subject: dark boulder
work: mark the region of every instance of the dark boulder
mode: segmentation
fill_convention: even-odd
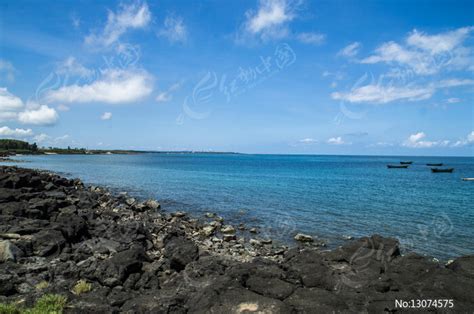
[[[169,238],[165,239],[165,251],[164,255],[170,260],[170,268],[171,268],[179,272],[185,268],[187,264],[197,259],[199,255],[198,247],[192,241],[187,239],[184,236],[172,235]]]
[[[64,237],[60,230],[46,229],[34,234],[32,241],[33,249],[35,254],[42,257],[47,256],[54,254],[59,254],[61,250],[64,246],[66,242]]]
[[[109,259],[100,264],[94,275],[100,280],[100,282],[104,285],[112,287],[123,283],[132,274],[141,272],[143,262],[148,261],[148,258],[142,247],[133,247],[133,248],[117,253]]]

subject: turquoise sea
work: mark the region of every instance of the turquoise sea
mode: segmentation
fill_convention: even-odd
[[[329,248],[342,244],[345,236],[359,237],[377,233],[398,238],[407,250],[412,250],[444,260],[461,255],[474,254],[474,182],[461,181],[462,177],[474,177],[474,157],[403,157],[284,155],[210,154],[147,153],[134,155],[52,155],[14,157],[26,161],[18,166],[51,170],[70,177],[78,177],[88,184],[108,186],[114,192],[125,191],[134,196],[159,199],[166,211],[185,210],[200,218],[204,212],[215,212],[235,224],[242,222],[249,226],[261,227],[264,238],[268,236],[288,244],[296,232],[308,233],[328,242]],[[441,162],[456,169],[453,173],[432,173],[425,163]],[[408,169],[387,169],[386,164],[397,162],[409,159],[414,162]]]

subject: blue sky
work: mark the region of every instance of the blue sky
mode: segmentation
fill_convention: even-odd
[[[280,0],[250,1],[1,1],[0,7],[0,137],[35,141],[44,146],[76,146],[107,149],[186,150],[236,151],[254,153],[455,155],[474,156],[474,15],[474,1],[290,1]]]

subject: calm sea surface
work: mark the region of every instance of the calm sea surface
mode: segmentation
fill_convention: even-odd
[[[474,158],[432,157],[301,156],[289,155],[150,154],[133,155],[63,155],[14,157],[27,161],[19,166],[51,170],[70,177],[79,177],[86,183],[106,186],[115,191],[126,191],[135,196],[145,198],[152,197],[161,201],[165,210],[184,210],[199,216],[208,211],[216,212],[232,222],[261,227],[265,235],[289,244],[296,231],[308,233],[327,241],[330,247],[344,243],[343,236],[364,236],[376,233],[399,238],[406,249],[444,259],[467,254],[474,254],[474,182],[461,181],[462,177],[474,177]],[[442,162],[456,169],[454,173],[443,173],[433,174],[425,163]],[[401,160],[410,160],[415,163],[407,169],[386,169],[386,163],[397,163]]]

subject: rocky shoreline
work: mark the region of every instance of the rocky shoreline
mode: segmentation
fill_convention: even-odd
[[[0,170],[0,303],[26,307],[45,294],[59,294],[68,298],[63,312],[70,313],[317,313],[323,312],[334,313],[401,311],[394,300],[452,300],[453,307],[434,306],[431,302],[429,309],[436,312],[472,312],[474,308],[474,256],[461,257],[446,265],[413,253],[401,256],[398,240],[375,235],[354,240],[334,250],[328,250],[304,235],[300,235],[301,245],[291,248],[276,245],[269,239],[260,239],[253,229],[241,234],[238,227],[227,225],[221,217],[209,212],[202,222],[182,212],[166,213],[160,210],[160,204],[154,200],[139,201],[124,194],[115,196],[100,187],[86,187],[78,180],[71,180],[46,172],[3,166]]]

